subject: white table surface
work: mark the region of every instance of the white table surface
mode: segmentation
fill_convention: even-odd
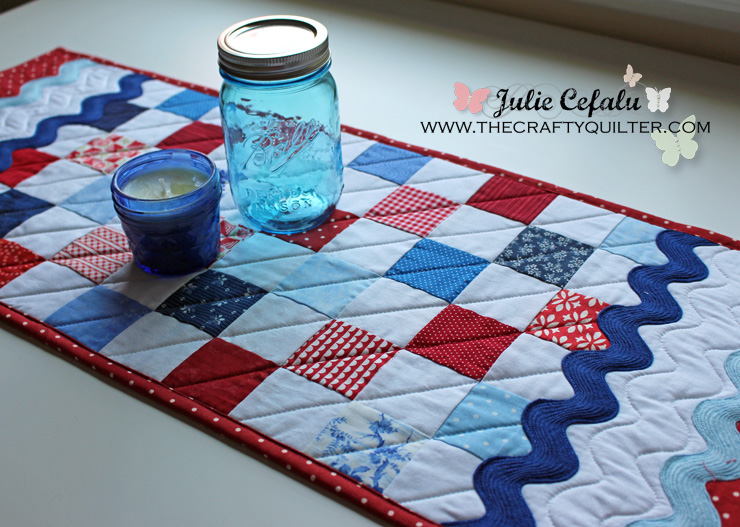
[[[222,29],[244,18],[278,13],[307,15],[323,22],[329,29],[343,122],[408,142],[464,156],[679,221],[740,238],[737,205],[740,187],[737,165],[740,146],[740,67],[435,2],[376,1],[372,11],[358,3],[297,3],[236,0],[205,1],[191,0],[39,0],[0,15],[0,68],[7,68],[59,46],[215,88],[221,85],[216,66],[216,38]],[[370,526],[378,523],[149,404],[127,394],[9,331],[0,331],[0,526],[100,527],[143,526]],[[711,134],[696,137],[700,147],[696,158],[671,168],[661,164],[660,153],[647,135],[457,135],[421,133],[421,120],[481,120],[452,108],[454,81],[476,88],[521,83],[610,88],[619,87],[627,62],[644,75],[647,85],[672,86],[671,109],[663,118],[679,121],[691,113],[711,124]],[[638,118],[651,121],[651,114],[643,109]]]

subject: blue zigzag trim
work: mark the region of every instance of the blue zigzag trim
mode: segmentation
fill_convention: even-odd
[[[537,400],[529,404],[522,415],[523,428],[532,445],[532,451],[525,456],[492,458],[483,462],[474,473],[474,485],[486,508],[486,514],[479,519],[447,523],[451,527],[535,526],[535,521],[522,495],[522,486],[534,483],[552,483],[567,480],[578,471],[579,460],[566,435],[569,425],[599,423],[615,418],[620,406],[605,380],[608,372],[643,370],[652,364],[653,354],[638,332],[640,326],[673,323],[681,318],[682,310],[666,288],[671,282],[699,282],[708,276],[708,269],[692,250],[697,246],[716,245],[704,239],[675,231],[660,232],[655,241],[669,260],[665,265],[636,267],[628,275],[629,284],[642,300],[637,306],[609,306],[598,315],[598,324],[612,344],[606,351],[578,351],[566,355],[562,363],[563,373],[574,388],[574,396],[566,400]]]
[[[39,148],[50,144],[56,140],[58,129],[62,126],[70,124],[87,124],[99,120],[103,115],[105,105],[112,101],[127,100],[138,97],[142,94],[141,83],[151,79],[145,75],[137,74],[133,74],[122,77],[119,81],[120,90],[115,93],[104,94],[88,97],[82,103],[81,111],[76,114],[49,117],[39,122],[32,137],[12,139],[0,142],[0,173],[12,165],[12,155],[14,151],[26,148]]]
[[[661,471],[661,481],[674,509],[674,514],[665,518],[633,522],[630,527],[699,527],[720,526],[721,522],[705,488],[706,483],[711,480],[731,481],[740,478],[740,439],[736,425],[740,418],[740,394],[725,399],[705,401],[698,405],[693,416],[693,420],[697,429],[707,443],[708,449],[701,453],[671,457]],[[734,385],[740,389],[740,352],[736,352],[729,356],[725,364],[725,368]]]

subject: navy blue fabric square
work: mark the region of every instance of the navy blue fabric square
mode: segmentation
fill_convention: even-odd
[[[65,305],[47,318],[45,322],[74,338],[94,351],[99,351],[118,335],[143,316],[151,312],[151,309],[115,291],[108,289],[103,286],[97,286],[87,291],[74,300]]]
[[[157,109],[170,112],[193,120],[197,120],[209,111],[218,105],[218,98],[190,90],[184,90],[168,99],[156,107]]]
[[[378,143],[372,146],[351,162],[348,166],[356,170],[372,174],[401,185],[406,183],[413,175],[431,160],[431,158],[410,151]]]
[[[182,322],[190,324],[207,333],[216,337],[248,309],[266,294],[264,290],[254,285],[227,274],[211,270],[207,270],[190,281],[176,291],[159,306],[156,311],[165,315],[171,316]]]
[[[451,303],[483,269],[489,265],[488,261],[468,253],[428,239],[422,239],[391,268],[387,272],[385,276],[427,292]]]
[[[561,235],[533,226],[528,226],[512,241],[496,259],[494,263],[507,266],[527,275],[558,286],[564,287],[572,277],[585,262],[595,249],[590,246]]]
[[[54,206],[47,202],[23,193],[14,189],[12,189],[0,194],[0,237],[4,237],[10,231],[28,219]]]
[[[132,104],[125,101],[111,101],[105,105],[102,118],[90,124],[92,126],[110,132],[122,124],[132,119],[146,109]]]

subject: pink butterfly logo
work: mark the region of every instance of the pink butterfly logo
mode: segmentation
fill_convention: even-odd
[[[482,102],[486,100],[491,90],[486,88],[475,90],[471,95],[469,88],[464,84],[456,82],[455,85],[454,91],[457,98],[453,103],[454,107],[459,111],[462,111],[469,107],[470,112],[474,114],[479,112],[483,109]]]
[[[630,87],[635,87],[635,84],[641,79],[642,75],[639,73],[635,73],[631,65],[629,63],[626,70],[626,74],[623,77],[624,82],[629,84]]]

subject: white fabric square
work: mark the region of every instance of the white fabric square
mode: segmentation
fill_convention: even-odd
[[[475,519],[484,515],[485,508],[473,485],[473,473],[482,461],[478,457],[462,449],[437,440],[429,440],[402,470],[385,491],[385,495],[412,510],[438,523]],[[454,470],[440,470],[441,467],[454,467]]]
[[[173,293],[195,276],[195,273],[173,277],[155,276],[142,271],[133,261],[124,265],[103,282],[104,287],[122,294],[154,310]]]
[[[106,135],[106,131],[90,126],[73,124],[63,126],[58,129],[55,141],[49,145],[36,149],[38,150],[61,158],[65,157],[78,148],[86,144],[93,139]]]
[[[75,240],[83,236],[100,225],[93,221],[61,207],[56,206],[30,218],[6,234],[5,238],[19,244],[48,259]]]
[[[296,350],[328,322],[331,318],[308,307],[281,296],[273,294],[267,294],[229,326],[219,337],[235,344],[279,365],[284,363]]]
[[[560,288],[516,271],[510,268],[496,264],[491,264],[484,269],[463,291],[456,299],[454,303],[476,312],[484,316],[492,318],[523,331],[533,319],[557,293]]]
[[[429,238],[483,258],[492,262],[525,227],[522,223],[469,206],[463,205],[442,222],[429,234]]]
[[[226,156],[225,145],[221,144],[220,146],[208,153],[208,157],[214,162],[219,161],[226,160]],[[215,109],[218,111],[218,108]]]
[[[282,280],[293,272],[315,253],[311,250],[296,244],[292,244],[278,238],[262,233],[257,233],[240,242],[224,257],[213,265],[212,269],[221,271],[253,284],[267,291],[274,289]]]
[[[141,318],[118,335],[103,348],[100,353],[118,362],[160,381],[207,342],[213,340],[211,336],[188,324],[183,323],[172,317],[155,312],[151,312]]]
[[[632,260],[597,248],[571,279],[565,288],[603,301],[609,304],[632,305],[640,304],[640,300],[636,293],[630,288],[627,278],[629,271],[640,264]]]
[[[341,197],[337,205],[337,209],[344,211],[350,212],[360,217],[364,216],[368,211],[398,188],[396,184],[374,175],[354,170],[350,168],[344,168],[344,189]]]
[[[269,376],[230,412],[229,416],[250,426],[289,446],[301,450],[307,447],[324,427],[350,400],[338,393],[281,367]]]
[[[206,123],[215,125],[221,127],[222,124],[221,121],[220,107],[217,105],[199,118],[198,121]]]
[[[342,160],[345,166],[349,164],[371,146],[376,143],[373,141],[350,134],[342,133],[341,136]]]
[[[71,269],[52,262],[42,262],[7,284],[0,289],[0,300],[9,305],[40,320],[44,319],[94,286],[92,282]]]
[[[156,79],[152,79],[142,83],[142,95],[134,99],[127,101],[131,104],[146,108],[154,108],[167,100],[171,97],[185,90],[185,88],[176,86]]]
[[[554,343],[540,339],[525,333],[518,336],[516,340],[501,354],[483,379],[500,389],[513,393],[531,401],[541,398],[552,399],[566,399],[573,396],[574,392],[570,384],[562,373],[561,364],[563,357],[570,352],[566,349]]]
[[[416,235],[373,221],[361,218],[346,229],[321,249],[321,253],[333,256],[362,267],[382,276],[405,254],[421,239]],[[383,243],[378,243],[381,239]]]
[[[417,333],[448,305],[446,301],[397,281],[381,277],[352,301],[340,315],[341,319],[351,324],[383,338],[400,347],[406,346]]]
[[[131,139],[137,140],[151,146],[155,146],[163,140],[191,123],[192,121],[176,114],[155,109],[151,109],[143,112],[116,128],[114,133],[126,136]]]
[[[413,427],[427,435],[433,436],[452,411],[476,384],[469,378],[425,358],[402,349],[386,364],[377,373],[355,399],[369,407],[386,414]]]
[[[594,247],[598,247],[615,227],[624,219],[624,215],[614,213],[605,209],[588,204],[560,195],[553,200],[531,223],[531,225],[540,227]]]
[[[437,158],[433,158],[411,177],[405,184],[413,187],[440,195],[459,203],[465,203],[484,183],[490,179],[491,175],[483,173]]]
[[[33,176],[18,184],[15,188],[24,193],[53,204],[58,205],[77,192],[92,183],[101,176],[100,172],[82,164],[62,159],[50,164]]]

